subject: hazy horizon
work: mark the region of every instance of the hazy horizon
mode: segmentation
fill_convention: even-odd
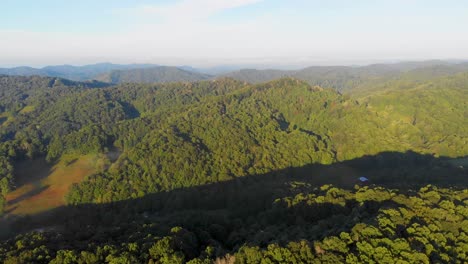
[[[263,64],[258,61],[256,63],[253,59],[251,63],[243,63],[231,64],[225,63],[223,64],[221,59],[219,64],[207,64],[198,65],[197,63],[193,64],[165,64],[154,62],[130,62],[100,61],[84,63],[41,64],[12,64],[14,65],[8,64],[4,65],[0,64],[0,68],[9,69],[7,68],[29,67],[39,69],[51,66],[69,66],[78,67],[103,64],[128,65],[145,65],[145,64],[157,66],[184,67],[193,67],[196,69],[217,69],[215,68],[249,69],[265,70],[269,69],[276,70],[297,70],[309,67],[334,66],[363,67],[379,64],[384,64],[388,65],[402,63],[419,63],[437,61],[448,63],[463,63],[468,62],[468,59],[462,59],[453,58],[449,59],[432,59],[410,60],[373,60],[358,62],[352,62],[334,63],[330,61],[305,63],[299,64],[278,64],[274,63],[270,64]]]
[[[94,1],[90,0],[70,2],[20,0],[3,3],[0,18],[0,67],[28,66],[37,67],[66,64],[81,65],[108,62],[121,64],[146,63],[175,66],[186,65],[197,67],[209,67],[221,65],[256,65],[261,67],[276,67],[297,68],[313,65],[361,65],[402,61],[468,59],[468,35],[463,33],[468,22],[466,14],[468,3],[453,0],[443,1],[402,0],[390,1],[376,1],[364,0],[356,1],[332,0],[327,2],[298,0],[197,0],[159,1],[141,0]]]

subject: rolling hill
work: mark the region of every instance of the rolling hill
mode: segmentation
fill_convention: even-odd
[[[392,262],[462,262],[468,254],[466,247],[467,172],[464,166],[468,153],[467,72],[448,75],[453,72],[429,67],[427,72],[441,72],[427,75],[419,68],[402,72],[382,66],[370,69],[330,68],[310,68],[310,72],[320,72],[315,80],[348,87],[342,80],[372,79],[373,85],[345,94],[291,77],[255,84],[224,77],[215,80],[162,82],[171,78],[210,78],[207,76],[167,67],[121,72],[113,85],[98,85],[47,77],[0,76],[0,185],[2,217],[0,223],[5,239],[0,242],[0,261],[53,263],[154,262],[163,259],[168,263],[204,263],[236,261],[247,263],[267,259],[272,262]],[[40,179],[19,164],[34,164],[39,160],[43,166]],[[388,73],[390,77],[374,78],[374,73]],[[365,184],[358,179],[361,175],[370,180]],[[55,200],[47,206],[52,196]]]
[[[97,77],[94,79],[101,81],[111,83],[163,83],[167,82],[188,81],[196,81],[208,79],[212,76],[204,74],[191,71],[184,70],[176,67],[162,66],[157,67],[145,68],[141,69],[121,70],[115,70]]]

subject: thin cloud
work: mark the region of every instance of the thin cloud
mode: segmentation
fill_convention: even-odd
[[[435,20],[428,15],[413,17],[406,14],[369,13],[364,16],[342,12],[340,16],[325,14],[316,17],[312,16],[314,10],[303,10],[307,6],[289,6],[290,10],[267,8],[266,9],[251,8],[262,0],[184,0],[175,3],[140,6],[116,10],[110,20],[122,17],[123,23],[116,23],[111,26],[117,30],[97,32],[51,32],[0,30],[0,63],[9,64],[32,61],[45,62],[60,61],[59,63],[114,61],[139,62],[149,62],[161,64],[187,64],[200,65],[232,62],[239,63],[266,60],[285,64],[300,61],[338,63],[346,61],[359,61],[375,59],[413,59],[456,58],[465,57],[468,52],[468,36],[461,33],[460,24],[454,20]],[[245,10],[237,9],[232,19],[219,19],[230,10],[247,6]],[[462,20],[461,14],[455,17]]]
[[[264,1],[262,0],[185,0],[170,4],[145,5],[128,8],[122,8],[114,10],[114,13],[122,15],[122,14],[137,17],[154,18],[160,20],[161,18],[164,22],[173,21],[202,19],[223,11],[255,4]]]

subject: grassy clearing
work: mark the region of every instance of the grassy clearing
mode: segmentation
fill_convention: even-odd
[[[76,157],[63,157],[56,165],[51,166],[41,159],[27,161],[17,164],[17,189],[9,193],[6,197],[7,203],[6,212],[10,215],[18,215],[33,214],[49,210],[64,205],[65,203],[64,197],[73,183],[78,183],[87,176],[97,172],[103,165],[105,157],[99,155],[88,155]]]
[[[30,105],[26,106],[18,112],[21,114],[26,114],[34,111],[35,110],[35,106]]]

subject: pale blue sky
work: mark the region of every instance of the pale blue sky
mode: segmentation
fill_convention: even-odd
[[[260,0],[159,0],[85,0],[75,1],[53,0],[0,0],[0,66],[10,65],[83,64],[104,61],[123,63],[145,62],[176,65],[183,64],[202,65],[251,63],[277,65],[338,64],[363,63],[388,60],[468,59],[468,1],[460,0]]]

